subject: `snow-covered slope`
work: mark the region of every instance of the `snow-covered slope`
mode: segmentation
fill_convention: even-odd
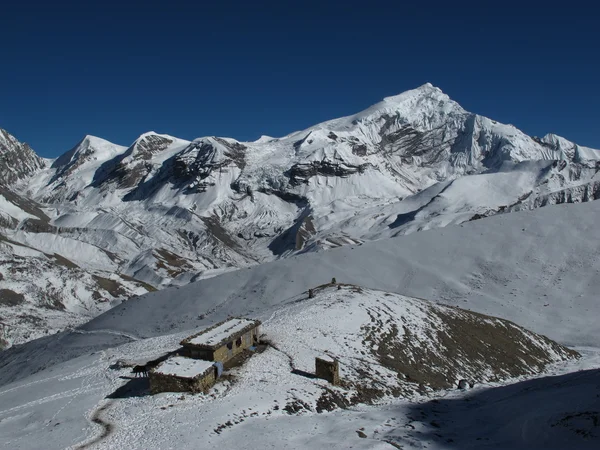
[[[429,84],[386,99],[355,115],[328,121],[278,139],[264,136],[253,142],[239,142],[231,138],[203,137],[191,142],[155,132],[145,133],[127,148],[90,136],[55,161],[23,164],[17,181],[7,174],[2,182],[25,199],[35,201],[48,219],[16,218],[0,204],[0,223],[8,222],[3,234],[12,240],[50,254],[60,254],[90,273],[117,273],[140,280],[158,289],[171,285],[182,286],[194,280],[296,254],[371,241],[464,222],[487,216],[549,205],[594,200],[600,197],[600,152],[577,145],[555,135],[532,139],[514,127],[466,111],[439,89]],[[23,147],[14,141],[10,148]]]
[[[309,289],[337,277],[337,281],[433,300],[510,320],[568,346],[599,346],[600,326],[596,318],[600,313],[600,305],[596,293],[600,287],[600,241],[596,239],[600,202],[586,204],[564,205],[491,217],[457,226],[427,231],[355,246],[347,246],[320,253],[310,253],[232,272],[177,288],[170,288],[128,300],[84,325],[79,333],[63,333],[3,352],[0,357],[0,383],[17,380],[42,367],[47,367],[70,358],[128,341],[131,334],[145,338],[194,329],[233,316],[250,315],[278,307],[285,299],[304,294]]]
[[[418,400],[421,395],[433,395],[441,389],[452,389],[460,379],[466,378],[482,387],[517,377],[535,375],[546,369],[559,370],[566,364],[576,364],[577,353],[503,320],[403,296],[346,285],[340,287],[333,285],[315,289],[314,298],[301,297],[289,299],[287,306],[259,316],[263,321],[262,336],[271,343],[264,352],[255,355],[241,367],[232,370],[206,395],[171,393],[149,396],[147,380],[126,378],[131,375],[129,366],[177,349],[183,333],[138,341],[69,362],[54,369],[54,375],[33,378],[0,389],[0,437],[13,448],[34,448],[41,443],[50,448],[97,444],[101,448],[165,448],[183,429],[189,429],[178,443],[179,448],[215,448],[231,441],[246,421],[267,427],[270,420],[283,421],[294,415],[300,423],[314,415],[365,404],[387,405],[405,401],[397,398]],[[342,385],[335,386],[314,377],[314,357],[336,357],[341,365]],[[82,421],[83,413],[106,430],[98,430]]]
[[[597,292],[600,268],[597,228],[600,202],[565,205],[486,218],[465,224],[316,253],[305,254],[131,299],[76,330],[40,339],[0,353],[0,440],[11,448],[63,448],[70,445],[95,443],[98,448],[164,448],[176,441],[179,448],[282,448],[424,448],[479,448],[483,442],[490,448],[597,448],[599,440],[597,380],[600,364]],[[251,359],[233,374],[234,382],[220,382],[208,396],[172,394],[146,396],[143,381],[118,378],[131,374],[118,360],[141,363],[177,347],[182,338],[231,314],[261,318],[264,332],[276,346]],[[485,382],[494,372],[478,372],[488,357],[504,347],[499,338],[476,359],[464,339],[458,349],[442,339],[449,322],[438,318],[456,310],[376,289],[422,297],[505,318],[565,344],[575,345],[583,358],[546,367],[552,375],[505,387]],[[340,358],[342,376],[355,383],[367,379],[386,390],[399,386],[400,378],[385,364],[383,357],[396,354],[385,343],[406,336],[407,329],[415,336],[397,354],[406,357],[425,344],[429,353],[419,361],[426,364],[440,357],[448,382],[477,373],[475,388],[467,393],[443,390],[432,397],[406,399],[376,398],[377,405],[344,408],[349,396],[323,382],[301,375],[312,371],[313,357],[329,353]],[[374,289],[316,287],[334,277],[340,282],[360,284]],[[503,322],[481,317],[490,327]],[[307,299],[307,288],[315,289],[315,299]],[[443,357],[454,348],[461,357]],[[411,376],[426,376],[429,371],[419,370]],[[508,352],[514,357],[520,344]],[[399,334],[389,333],[395,323]],[[429,321],[435,331],[427,333]]]
[[[86,270],[62,255],[70,253],[62,250],[56,243],[63,238],[51,232],[50,219],[39,204],[0,186],[0,275],[0,349],[55,332],[69,326],[75,326],[85,322],[131,296],[145,293],[155,288],[131,278],[104,270]],[[96,258],[103,253],[94,248],[88,252],[88,258]],[[75,241],[79,244],[82,254],[86,250],[81,242]],[[111,259],[106,254],[106,261]]]
[[[27,187],[29,192],[41,190],[40,199],[46,203],[63,202],[74,202],[77,198],[79,192],[91,183],[97,170],[106,162],[125,152],[127,148],[113,144],[105,140],[92,136],[85,136],[74,148],[53,161],[52,165],[29,183]]]
[[[65,328],[79,325],[105,311],[111,307],[132,296],[147,293],[150,287],[122,276],[109,274],[96,275],[83,270],[71,261],[57,254],[47,254],[28,246],[0,237],[0,349],[44,336]]]
[[[355,396],[369,390],[369,402],[384,396],[408,396],[417,392],[451,388],[461,379],[482,382],[490,382],[523,375],[540,373],[549,363],[577,358],[576,354],[546,338],[526,331],[510,322],[457,308],[390,293],[365,289],[354,285],[328,284],[311,290],[313,298],[303,294],[291,300],[287,306],[277,309],[263,323],[262,330],[279,351],[290,358],[290,364],[295,371],[312,372],[315,356],[338,359],[343,369],[343,376],[348,386],[356,390]]]

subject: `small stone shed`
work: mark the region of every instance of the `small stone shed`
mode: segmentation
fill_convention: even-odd
[[[177,356],[173,356],[162,362],[148,373],[151,394],[163,392],[207,392],[215,383],[217,376],[217,368],[213,362],[193,359]]]
[[[340,385],[339,365],[339,361],[336,359],[330,360],[322,358],[317,357],[315,360],[315,371],[316,377],[326,380],[335,385]]]
[[[186,356],[196,359],[202,359],[208,361],[219,361],[224,363],[240,353],[257,344],[259,339],[259,328],[261,321],[243,318],[231,318],[217,324],[201,332],[184,339],[181,343],[184,349]]]

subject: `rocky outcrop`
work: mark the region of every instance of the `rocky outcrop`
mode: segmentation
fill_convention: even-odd
[[[101,166],[95,174],[92,184],[95,187],[108,188],[111,184],[121,189],[127,189],[137,186],[149,175],[153,168],[151,161],[152,157],[164,151],[173,143],[173,139],[152,133],[147,133],[143,135],[123,153],[108,161]]]
[[[294,186],[303,183],[308,183],[310,178],[319,175],[335,177],[343,177],[364,172],[368,166],[368,164],[356,165],[326,161],[315,161],[308,163],[299,163],[292,166],[287,173],[289,177],[290,184]]]
[[[533,209],[546,206],[567,203],[577,203],[591,201],[600,199],[600,180],[563,189],[532,198],[525,199],[512,207],[511,210],[516,211],[526,209]]]
[[[215,186],[209,181],[205,181],[210,175],[216,171],[220,171],[231,163],[231,159],[227,158],[214,142],[207,140],[202,140],[193,143],[182,152],[174,157],[171,163],[173,176],[172,182],[187,186],[188,188],[197,192],[205,192],[209,186]]]
[[[21,143],[13,136],[3,129],[0,129],[0,185],[10,186],[19,181],[29,178],[40,170],[45,167],[45,161],[37,155],[27,143]]]

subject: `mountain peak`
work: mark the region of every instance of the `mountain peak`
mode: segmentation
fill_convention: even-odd
[[[39,170],[45,167],[45,161],[35,153],[31,147],[26,143],[22,143],[5,130],[0,128],[0,184],[4,185],[8,185],[29,177]]]
[[[169,137],[171,136],[163,135],[162,135],[154,131],[150,131],[143,133],[133,142],[138,142],[145,139],[150,137],[159,136]]]
[[[547,133],[541,140],[541,142],[550,147],[556,151],[560,151],[565,159],[571,159],[578,162],[591,161],[594,165],[596,161],[600,161],[600,151],[598,150],[580,146],[565,138],[552,133]]]
[[[451,99],[439,88],[434,86],[430,83],[426,83],[416,88],[409,90],[393,96],[389,96],[384,98],[383,102],[394,103],[400,103],[405,102],[412,99],[426,97],[434,97],[442,99],[447,101]]]
[[[109,141],[105,139],[96,136],[90,135],[85,135],[83,139],[79,142],[82,143],[88,143],[92,145],[97,144],[109,144],[114,145]]]
[[[53,169],[69,165],[70,169],[74,165],[78,166],[85,161],[92,159],[101,160],[105,160],[125,150],[127,148],[112,143],[104,139],[91,135],[85,135],[81,141],[70,150],[66,152],[56,159],[52,165]]]
[[[146,140],[152,140],[161,139],[175,141],[182,140],[178,138],[168,134],[164,134],[153,131],[149,131],[144,133],[143,133],[134,141],[132,145],[136,145],[136,144]]]
[[[335,127],[340,126],[346,128],[353,127],[356,123],[378,121],[383,117],[397,117],[401,123],[410,124],[418,130],[430,130],[441,126],[448,121],[449,115],[464,115],[466,111],[441,90],[430,83],[426,83],[416,88],[393,96],[386,97],[381,101],[352,116],[328,122]]]
[[[149,131],[139,136],[130,147],[127,154],[136,159],[150,160],[154,155],[161,153],[170,147],[174,142],[179,141],[179,139],[169,135],[163,134],[159,134],[153,131]]]
[[[267,135],[261,135],[258,139],[253,142],[256,143],[265,143],[273,140],[277,138],[275,138]]]

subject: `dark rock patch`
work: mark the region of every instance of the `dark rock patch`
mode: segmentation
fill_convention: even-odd
[[[23,294],[18,293],[9,289],[0,289],[0,304],[6,306],[12,307],[17,306],[25,302],[25,298]]]

